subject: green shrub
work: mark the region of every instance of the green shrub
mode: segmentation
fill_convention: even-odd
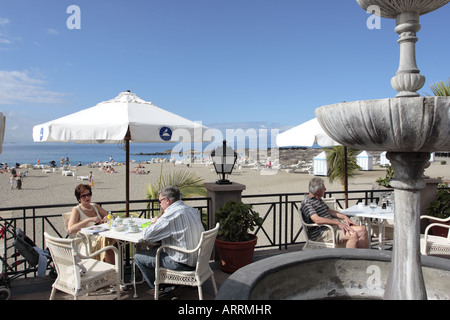
[[[263,220],[259,215],[259,214],[252,209],[252,205],[230,200],[223,206],[218,209],[216,215],[216,222],[220,223],[220,226],[218,234],[218,238],[223,241],[236,242],[248,241],[250,239],[249,231],[253,231],[256,226],[262,226]]]
[[[437,193],[436,198],[435,200],[431,202],[427,210],[427,215],[434,216],[432,217],[440,218],[444,219],[449,217],[450,215],[450,190],[446,189],[440,189]]]

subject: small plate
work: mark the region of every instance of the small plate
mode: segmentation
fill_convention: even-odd
[[[141,229],[136,229],[132,231],[128,230],[125,231],[128,233],[137,233],[141,232]]]

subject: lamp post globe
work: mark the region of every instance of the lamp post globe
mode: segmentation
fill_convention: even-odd
[[[212,159],[216,173],[222,176],[223,178],[215,182],[218,184],[231,184],[231,182],[225,178],[225,176],[232,173],[235,164],[237,159],[237,155],[235,151],[230,147],[226,146],[226,140],[223,140],[223,144],[211,152]]]

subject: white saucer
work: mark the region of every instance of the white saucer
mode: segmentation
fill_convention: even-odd
[[[138,233],[142,231],[139,229],[135,229],[137,230],[129,231],[131,230],[126,230],[127,233]]]

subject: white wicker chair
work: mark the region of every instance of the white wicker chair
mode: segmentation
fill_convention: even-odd
[[[68,225],[70,218],[72,212],[70,211],[62,214],[62,216],[64,224],[65,231],[68,233],[68,237],[71,238],[73,238],[77,235],[75,234],[70,234],[68,230]]]
[[[58,274],[57,278],[53,284],[50,300],[53,300],[57,290],[73,295],[75,300],[79,296],[92,292],[109,285],[115,285],[117,293],[117,299],[120,299],[119,261],[118,249],[112,246],[105,247],[89,255],[84,255],[79,252],[78,248],[80,247],[79,242],[84,241],[82,238],[68,239],[64,239],[51,236],[45,232],[44,235]],[[115,255],[115,265],[92,259],[97,255],[106,250],[113,250]]]
[[[212,282],[215,294],[217,294],[217,288],[214,276],[214,273],[211,269],[209,263],[214,246],[219,227],[219,223],[217,223],[215,228],[202,233],[200,241],[196,249],[188,250],[178,247],[167,245],[163,245],[157,250],[155,272],[155,291],[155,300],[158,300],[160,284],[169,284],[193,286],[197,286],[198,288],[199,299],[203,301],[202,285],[207,279],[211,277]],[[162,249],[169,248],[180,252],[189,253],[198,253],[198,258],[196,264],[195,270],[191,271],[178,271],[164,268],[160,266],[160,259],[159,257]]]
[[[420,246],[421,254],[426,255],[450,255],[450,226],[442,223],[430,223],[426,228],[424,234],[421,234],[420,242]],[[436,226],[444,227],[449,229],[447,238],[439,236],[429,235],[429,230]],[[421,216],[421,219],[427,218],[428,219],[441,222],[450,222],[450,217],[443,219],[438,218],[424,215],[425,216]]]
[[[332,232],[333,237],[333,241],[331,242],[313,241],[309,239],[310,235],[309,234],[309,229],[307,228],[314,226],[319,226],[319,225],[315,223],[306,223],[304,220],[301,210],[299,210],[299,214],[301,222],[302,225],[306,233],[306,240],[305,245],[304,245],[302,250],[314,249],[318,249],[335,248],[338,246],[336,239],[336,236],[334,228],[330,225],[326,224],[321,224],[320,226],[324,226],[329,228]]]

